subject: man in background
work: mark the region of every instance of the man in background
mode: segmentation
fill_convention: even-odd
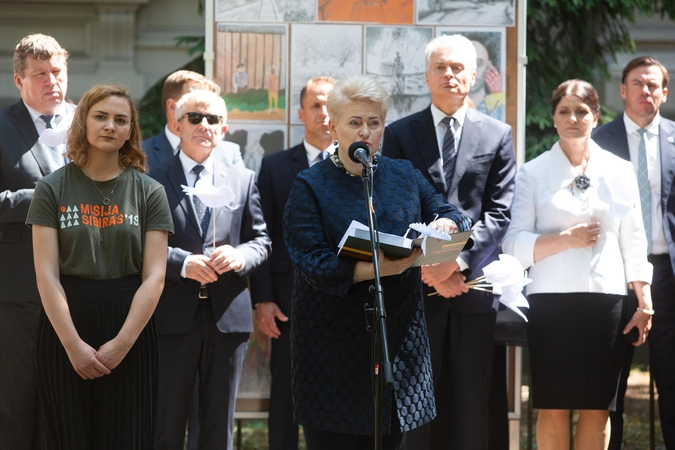
[[[176,133],[175,126],[176,121],[175,112],[177,103],[183,95],[195,89],[208,90],[218,95],[220,94],[220,88],[215,82],[196,72],[185,70],[179,70],[168,76],[164,83],[162,91],[162,105],[167,121],[164,131],[143,141],[142,148],[148,159],[148,165],[151,172],[156,168],[172,158],[179,150],[180,139]],[[244,167],[239,146],[230,142],[220,141],[215,152],[221,153],[224,159],[234,164]]]
[[[469,290],[465,282],[482,276],[483,267],[498,259],[500,243],[510,222],[510,209],[514,192],[516,169],[511,127],[469,107],[469,92],[476,79],[476,51],[471,41],[459,35],[437,37],[426,48],[426,81],[431,93],[431,106],[386,126],[382,151],[384,156],[408,159],[420,170],[436,189],[473,221],[473,248],[463,251],[458,260],[422,268],[422,279],[427,286],[425,290],[425,310],[429,333],[437,416],[431,423],[406,434],[405,447],[411,450],[439,449],[468,450],[487,450],[490,440],[497,439],[488,431],[495,428],[508,430],[506,410],[489,419],[489,402],[494,350],[494,335],[498,298],[490,292]],[[493,398],[506,397],[506,384],[501,391],[492,393]],[[501,427],[489,421],[505,422]]]
[[[675,123],[660,116],[660,105],[667,100],[669,76],[667,69],[655,58],[648,56],[641,56],[630,61],[623,70],[620,93],[625,105],[625,112],[612,122],[597,129],[592,137],[601,147],[631,162],[636,170],[644,222],[649,244],[649,260],[655,268],[651,288],[654,311],[652,325],[648,338],[651,360],[651,371],[656,383],[662,432],[667,449],[675,449],[675,298],[673,294],[675,290],[675,185],[673,181],[675,169]],[[609,449],[619,450],[622,445],[624,399],[634,348],[630,343],[624,347],[623,364],[615,412],[610,412],[611,434]],[[626,312],[628,319],[636,312],[637,300],[633,291],[629,291]]]
[[[12,450],[30,450],[46,448],[42,409],[39,404],[33,360],[38,321],[42,310],[41,301],[36,285],[31,230],[24,224],[36,183],[39,179],[63,166],[65,145],[50,147],[40,141],[39,136],[45,129],[57,127],[66,116],[71,114],[75,107],[65,102],[68,81],[67,64],[68,53],[53,37],[41,34],[33,34],[23,38],[16,47],[13,56],[14,81],[20,93],[20,101],[0,111],[0,260],[4,261],[0,275],[0,406],[0,446]]]
[[[298,427],[293,421],[293,410],[291,388],[290,314],[293,279],[292,265],[284,242],[282,221],[285,207],[294,179],[299,172],[330,156],[332,138],[329,131],[326,104],[327,95],[335,83],[331,77],[319,77],[309,80],[301,90],[299,117],[305,128],[304,142],[289,149],[269,155],[263,158],[258,179],[263,215],[272,239],[273,252],[270,259],[251,275],[251,293],[259,329],[272,339],[271,362],[272,381],[269,416],[269,450],[298,450]]]

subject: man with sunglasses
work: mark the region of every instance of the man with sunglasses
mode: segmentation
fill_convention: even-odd
[[[167,123],[163,131],[158,134],[143,141],[142,148],[147,157],[148,165],[151,172],[171,159],[179,150],[180,139],[176,132],[174,125],[176,118],[176,106],[181,97],[192,90],[199,89],[211,91],[218,95],[220,94],[220,87],[214,82],[203,75],[189,70],[179,70],[169,75],[164,82],[162,92],[162,106],[166,116]],[[225,160],[244,168],[244,164],[239,146],[235,143],[221,140],[218,144],[215,151]]]
[[[253,331],[251,302],[245,278],[271,254],[271,244],[263,218],[254,172],[234,165],[220,158],[214,150],[227,129],[225,104],[222,98],[212,92],[197,90],[186,94],[177,103],[174,127],[180,139],[181,151],[166,163],[152,171],[151,175],[165,187],[175,227],[175,234],[169,237],[167,273],[164,290],[154,316],[158,334],[159,351],[158,392],[155,450],[183,449],[185,437],[185,425],[192,392],[198,373],[199,409],[199,426],[198,449],[232,449],[235,401],[237,388],[246,353],[249,333]],[[198,180],[205,180],[224,192],[225,205],[211,208],[197,197],[186,195],[182,186],[194,186]]]

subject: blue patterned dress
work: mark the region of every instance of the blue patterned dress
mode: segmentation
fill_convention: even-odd
[[[284,219],[284,236],[295,271],[292,318],[292,386],[296,421],[308,428],[346,434],[374,434],[374,404],[371,351],[372,333],[366,330],[364,303],[373,303],[373,295],[367,292],[373,280],[352,284],[356,260],[336,256],[339,242],[352,220],[367,224],[366,210],[362,179],[345,173],[328,159],[302,172],[296,178],[286,207]],[[436,414],[426,322],[424,312],[420,268],[410,268],[401,275],[382,277],[390,352],[394,377],[393,390],[384,389],[383,432],[389,433],[393,398],[401,431],[408,431],[432,420]],[[412,222],[432,222],[437,216],[448,218],[456,222],[461,231],[469,230],[472,221],[447,202],[409,161],[380,157],[374,176],[373,204],[380,232],[403,235]]]

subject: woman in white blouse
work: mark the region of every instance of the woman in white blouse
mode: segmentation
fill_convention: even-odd
[[[637,181],[631,164],[600,148],[590,137],[600,111],[598,96],[592,85],[582,80],[567,80],[554,90],[551,101],[554,125],[560,138],[550,150],[522,166],[517,177],[511,224],[502,244],[504,251],[518,258],[524,267],[529,267],[529,277],[534,281],[526,288],[530,304],[528,331],[534,408],[538,408],[537,443],[540,450],[570,449],[569,410],[580,410],[575,438],[575,448],[587,450],[606,449],[609,441],[609,410],[614,408],[623,343],[631,329],[637,328],[636,346],[644,343],[651,325],[652,304],[649,284],[652,276],[652,266],[647,260],[647,244],[641,214]],[[639,307],[629,312],[624,304],[628,283],[636,292]]]

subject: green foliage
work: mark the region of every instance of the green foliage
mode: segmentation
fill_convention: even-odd
[[[578,78],[592,82],[599,77],[609,79],[608,65],[618,52],[635,52],[635,45],[629,34],[627,24],[635,21],[636,14],[651,15],[655,13],[675,19],[675,0],[528,0],[527,25],[527,49],[528,63],[527,70],[526,159],[531,159],[549,148],[557,138],[552,122],[549,99],[554,88],[567,79]],[[604,113],[602,120],[608,118]]]

